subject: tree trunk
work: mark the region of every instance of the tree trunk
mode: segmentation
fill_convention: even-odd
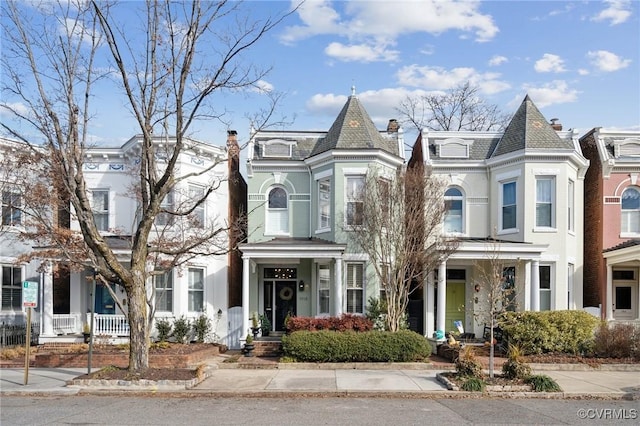
[[[135,282],[138,278],[134,275],[134,285],[127,291],[128,299],[128,313],[130,332],[130,340],[129,371],[133,372],[148,368],[149,364],[149,329],[147,325],[147,315],[146,288],[143,282]]]

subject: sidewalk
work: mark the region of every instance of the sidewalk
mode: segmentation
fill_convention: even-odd
[[[95,393],[123,393],[134,391],[165,395],[178,394],[225,396],[281,396],[285,395],[352,396],[389,396],[440,397],[465,396],[464,392],[447,391],[446,387],[437,381],[436,374],[442,370],[426,365],[422,368],[413,364],[410,369],[391,364],[387,370],[377,363],[368,368],[366,364],[360,364],[355,368],[321,368],[316,364],[278,364],[277,368],[261,369],[249,369],[219,364],[220,359],[210,361],[208,377],[191,389],[179,388],[174,385],[148,387],[107,385],[100,387],[66,386],[66,381],[85,373],[87,369],[30,369],[28,384],[24,385],[24,369],[0,369],[0,391],[2,395],[67,395]],[[600,370],[586,370],[576,371],[574,367],[566,366],[572,370],[561,370],[559,365],[556,370],[537,370],[534,365],[534,372],[548,375],[558,382],[564,392],[553,396],[560,398],[640,399],[640,366],[621,366],[622,371],[615,371],[613,366],[605,366]],[[543,395],[533,393],[520,393],[516,395],[506,394],[502,397],[539,397]]]

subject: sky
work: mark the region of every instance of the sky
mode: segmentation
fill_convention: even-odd
[[[396,110],[405,97],[446,91],[466,82],[479,86],[481,98],[508,113],[514,113],[527,93],[547,119],[558,118],[566,129],[577,129],[580,135],[595,127],[640,131],[640,2],[635,0],[581,1],[335,1],[309,0],[259,42],[244,59],[272,69],[260,83],[261,89],[285,94],[276,114],[289,124],[278,127],[284,130],[327,130],[353,90],[379,128],[384,129],[390,118],[401,118]],[[236,129],[241,141],[247,141],[250,125],[247,117],[260,103],[260,94],[230,93],[221,98],[228,112],[225,124],[204,121],[193,128],[195,137],[216,144],[224,144],[227,129]],[[103,92],[91,135],[100,143],[111,146],[120,144],[139,132],[123,104],[122,94],[110,90]],[[259,18],[284,13],[298,1],[248,1],[249,11]]]

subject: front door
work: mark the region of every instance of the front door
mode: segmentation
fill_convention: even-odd
[[[285,321],[288,316],[296,315],[297,308],[296,303],[297,298],[296,296],[297,270],[294,268],[264,268],[263,297],[264,314],[271,320],[272,326],[274,331],[285,331]]]
[[[116,304],[109,291],[103,283],[97,283],[96,288],[95,309],[95,313],[100,314],[115,314],[116,309]],[[116,286],[112,285],[112,290]]]
[[[454,321],[461,321],[464,326],[465,322],[465,314],[464,310],[465,300],[465,282],[448,281],[446,287],[446,295],[445,332],[457,331],[457,329],[454,325]]]
[[[636,284],[630,284],[614,283],[614,319],[619,320],[631,320],[635,319],[635,315],[634,306],[636,298],[635,293]]]

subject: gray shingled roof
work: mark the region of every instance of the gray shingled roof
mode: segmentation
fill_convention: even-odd
[[[568,149],[573,150],[574,148],[570,141],[561,139],[556,132],[527,95],[513,117],[496,147],[490,157],[494,157],[525,149]]]
[[[319,140],[311,153],[311,157],[333,149],[382,149],[395,155],[399,155],[397,143],[395,140],[384,137],[376,128],[372,120],[355,95],[351,95],[324,138]]]

